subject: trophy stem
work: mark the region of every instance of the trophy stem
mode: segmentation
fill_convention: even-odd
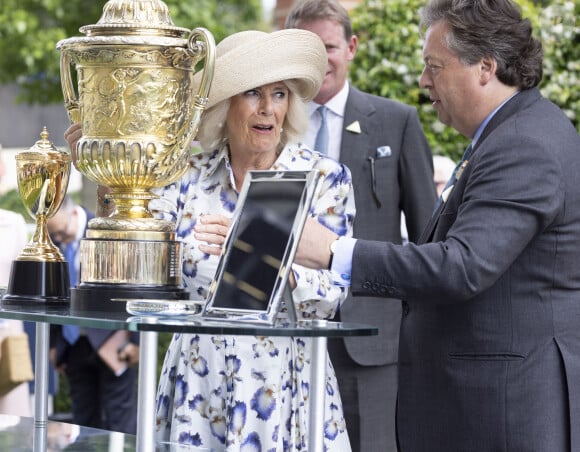
[[[45,214],[38,214],[36,218],[36,227],[32,239],[25,247],[18,256],[18,260],[22,260],[44,262],[64,262],[65,260],[59,249],[55,246],[50,238],[46,225],[47,218]]]
[[[33,241],[42,247],[54,246],[49,236],[47,226],[46,227],[47,218],[45,214],[37,214],[36,221],[36,226],[33,238]]]
[[[149,219],[153,218],[148,209],[149,200],[158,197],[147,189],[129,188],[131,189],[117,188],[113,187],[110,193],[106,195],[106,199],[115,202],[115,211],[109,218],[116,220],[122,220]]]

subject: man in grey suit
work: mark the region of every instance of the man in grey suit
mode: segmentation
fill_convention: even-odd
[[[357,237],[401,243],[401,212],[404,212],[409,241],[417,241],[432,212],[436,201],[431,152],[421,127],[415,108],[392,100],[364,93],[349,84],[347,80],[348,66],[355,56],[358,42],[346,10],[336,0],[307,0],[297,3],[288,16],[285,28],[302,28],[316,33],[325,44],[329,60],[327,73],[317,97],[310,104],[311,117],[305,143],[345,164],[351,169],[357,211],[354,223],[354,233]],[[353,450],[365,452],[396,452],[395,429],[395,415],[397,384],[397,357],[401,304],[397,299],[387,304],[365,296],[353,298],[350,294],[335,318],[347,322],[361,322],[379,327],[379,336],[329,340],[329,353],[337,375],[347,427]],[[317,139],[322,121],[319,109],[322,105],[326,108],[327,140]]]
[[[440,120],[473,140],[469,151],[444,192],[419,244],[398,245],[358,239],[336,240],[336,236],[315,222],[306,223],[296,261],[317,268],[329,267],[344,276],[354,294],[381,297],[401,297],[404,301],[399,346],[399,389],[397,411],[397,432],[401,452],[416,451],[444,452],[487,451],[567,452],[580,450],[580,227],[580,136],[564,113],[536,90],[542,76],[542,46],[532,35],[531,22],[522,19],[518,6],[510,0],[433,0],[421,11],[422,30],[426,31],[423,52],[425,66],[419,84],[428,90]]]

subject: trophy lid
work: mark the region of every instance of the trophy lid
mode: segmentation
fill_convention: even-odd
[[[175,26],[170,16],[168,6],[161,0],[110,0],[103,6],[103,13],[97,24],[83,26],[79,30],[88,36],[105,36],[114,34],[135,35],[150,35],[182,38],[189,33],[188,29]]]
[[[39,140],[27,151],[22,152],[16,155],[16,159],[29,159],[34,156],[46,156],[49,158],[53,158],[58,157],[59,159],[70,160],[70,153],[62,151],[55,147],[53,143],[48,140],[49,134],[46,127],[45,126],[40,134],[41,139]]]

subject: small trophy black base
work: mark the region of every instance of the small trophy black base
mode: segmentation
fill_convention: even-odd
[[[126,312],[126,300],[131,299],[138,299],[176,301],[189,300],[189,293],[184,288],[169,286],[144,286],[121,284],[106,284],[102,283],[96,284],[82,283],[78,286],[71,289],[70,312],[93,311],[118,312]]]
[[[17,260],[12,263],[10,279],[6,294],[1,298],[1,304],[7,306],[52,306],[57,307],[70,305],[70,287],[68,262],[46,262]]]

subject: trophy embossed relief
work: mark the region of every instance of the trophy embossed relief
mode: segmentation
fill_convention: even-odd
[[[66,39],[56,44],[61,53],[61,79],[66,109],[72,122],[82,122],[83,135],[73,152],[78,170],[97,184],[110,187],[108,198],[117,207],[112,216],[92,219],[80,248],[81,263],[80,284],[71,290],[71,308],[124,311],[124,304],[105,302],[120,298],[144,297],[170,299],[186,299],[189,295],[182,289],[181,268],[182,245],[175,238],[175,228],[173,223],[153,218],[147,205],[155,196],[152,190],[174,182],[187,170],[192,140],[196,135],[212,81],[215,57],[215,43],[212,34],[203,28],[190,30],[174,26],[166,6],[161,0],[109,0],[98,23],[79,28],[86,36]],[[71,68],[76,67],[78,82],[78,97],[72,82]],[[196,74],[196,66],[204,62]]]
[[[71,168],[71,158],[69,154],[58,150],[48,139],[49,135],[45,127],[40,135],[41,139],[30,149],[16,155],[17,182],[20,196],[28,213],[36,222],[36,228],[32,238],[12,264],[11,273],[7,292],[2,299],[2,305],[23,305],[41,303],[54,306],[69,305],[69,274],[68,265],[60,251],[52,242],[48,234],[46,223],[58,210],[66,194]]]

